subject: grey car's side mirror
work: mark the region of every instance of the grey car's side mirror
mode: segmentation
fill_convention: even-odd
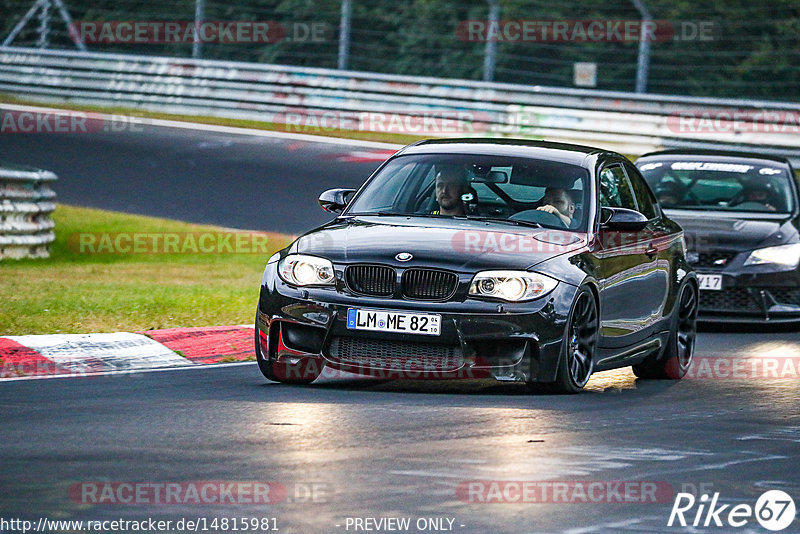
[[[347,197],[356,191],[353,189],[345,189],[339,188],[324,191],[319,197],[318,201],[321,207],[326,211],[334,213],[340,213],[346,206],[349,200]]]
[[[631,209],[616,207],[614,208],[606,207],[601,208],[601,228],[616,231],[639,231],[645,228],[649,222],[646,216],[639,212]]]

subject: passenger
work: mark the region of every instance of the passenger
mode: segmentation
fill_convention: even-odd
[[[682,202],[684,195],[684,187],[679,183],[671,180],[659,183],[654,192],[660,204],[667,206],[672,206],[680,204]]]

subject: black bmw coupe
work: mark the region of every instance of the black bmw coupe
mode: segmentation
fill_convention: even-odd
[[[760,323],[800,323],[800,209],[797,179],[789,161],[783,158],[747,153],[704,150],[671,150],[644,155],[635,162],[657,195],[665,211],[685,229],[688,246],[687,260],[698,271],[700,319],[717,322]]]
[[[383,163],[359,190],[337,189],[325,191],[318,199],[323,208],[339,216],[302,236],[269,259],[263,276],[255,324],[255,344],[259,368],[268,379],[286,383],[310,383],[326,368],[386,378],[486,378],[527,382],[532,388],[556,392],[579,392],[594,372],[632,365],[636,375],[645,378],[682,378],[692,362],[699,291],[695,275],[685,258],[685,244],[681,227],[662,213],[655,197],[636,167],[618,153],[583,146],[519,140],[454,139],[422,141],[404,148]]]

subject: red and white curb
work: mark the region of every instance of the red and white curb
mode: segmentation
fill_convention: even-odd
[[[125,372],[198,366],[204,364],[213,364],[243,362],[254,359],[252,326],[220,326],[212,327],[167,329],[133,333],[127,332],[84,334],[64,334],[9,336],[0,336],[0,379],[31,378],[41,378],[61,376],[84,376]]]

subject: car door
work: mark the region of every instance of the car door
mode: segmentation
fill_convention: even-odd
[[[661,211],[655,196],[641,174],[635,166],[627,162],[623,162],[623,167],[632,187],[638,211],[648,218],[648,224],[638,237],[650,262],[648,268],[652,270],[649,275],[648,289],[653,295],[653,307],[647,325],[647,330],[653,330],[666,328],[661,320],[667,312],[667,306],[673,276],[674,258],[681,247],[679,235],[674,233],[671,227],[664,225]]]
[[[663,295],[661,275],[656,272],[657,255],[649,245],[649,235],[647,229],[637,232],[605,229],[601,227],[598,231],[599,247],[596,254],[600,289],[600,312],[601,344],[605,347],[622,347],[645,340],[652,329],[652,325],[659,316],[663,305]],[[618,207],[639,211],[633,187],[621,161],[614,161],[604,164],[598,173],[598,202],[600,207]]]

